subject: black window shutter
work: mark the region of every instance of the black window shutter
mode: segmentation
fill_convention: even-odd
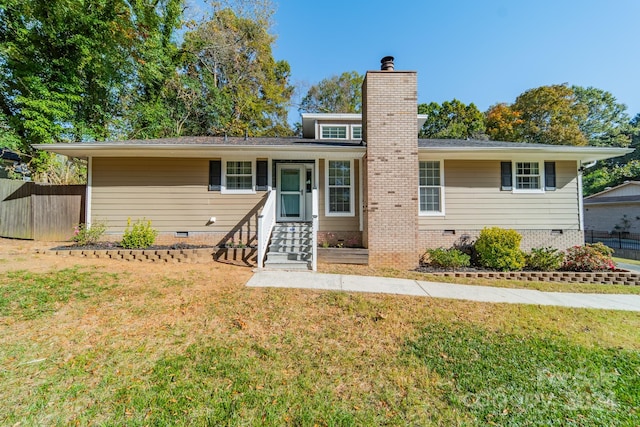
[[[256,160],[256,191],[266,191],[268,188],[268,160]]]
[[[501,162],[501,190],[513,190],[512,181],[512,162]]]
[[[545,190],[552,191],[556,191],[556,175],[555,162],[544,162],[545,172]]]
[[[209,191],[221,191],[221,160],[210,160],[209,181]]]

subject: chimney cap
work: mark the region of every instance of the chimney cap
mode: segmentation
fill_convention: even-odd
[[[394,57],[392,56],[386,56],[381,59],[381,70],[386,71],[393,71],[394,69]]]

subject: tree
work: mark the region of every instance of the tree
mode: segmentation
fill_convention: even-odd
[[[445,101],[440,105],[434,102],[427,104],[420,104],[418,107],[418,113],[428,115],[427,119],[420,132],[420,137],[425,138],[468,139],[485,139],[486,135],[484,133],[485,129],[484,116],[473,103],[467,105],[454,98],[452,101]]]
[[[70,141],[101,140],[111,137],[115,127],[131,129],[131,121],[123,117],[123,99],[131,99],[130,105],[146,97],[163,84],[166,67],[157,65],[167,63],[166,56],[157,55],[158,47],[165,52],[170,48],[174,31],[180,24],[182,0],[115,0],[108,2],[100,0],[71,1],[66,0],[5,0],[0,6],[0,110],[12,133],[19,138],[21,151],[33,154],[32,166],[46,168],[48,156],[44,153],[32,153],[31,144]]]
[[[182,49],[184,53],[183,62],[174,82],[178,90],[172,92],[186,112],[194,106],[199,106],[186,124],[190,133],[203,134],[219,134],[261,136],[291,134],[287,122],[287,107],[294,89],[289,85],[290,67],[286,61],[275,61],[270,48],[275,39],[268,32],[264,22],[240,17],[228,8],[216,12],[210,20],[203,22],[186,34]]]
[[[345,72],[338,76],[334,76],[324,79],[317,84],[311,87],[301,102],[299,109],[300,112],[315,113],[360,113],[362,108],[362,94],[361,89],[364,78],[365,77],[354,71],[349,72]]]
[[[565,84],[559,85],[544,86],[529,90],[518,96],[512,107],[512,111],[518,111],[523,122],[517,126],[523,142],[560,145],[587,145],[587,139],[580,129],[580,124],[586,120],[589,108],[580,102],[572,89]]]
[[[512,107],[504,103],[492,105],[485,114],[486,118],[486,132],[492,140],[503,141],[522,142],[522,137],[520,132],[523,121],[521,118],[521,112],[513,110]]]
[[[584,88],[577,86],[571,86],[578,102],[587,107],[587,114],[585,119],[579,122],[579,127],[582,133],[586,136],[589,145],[596,146],[614,146],[621,147],[628,146],[631,140],[632,126],[624,104],[617,103],[615,97],[609,92],[599,89],[591,87]]]
[[[596,168],[588,170],[583,179],[583,187],[584,195],[587,196],[602,191],[607,188],[619,185],[629,180],[640,180],[640,160],[632,160],[624,164],[610,166],[606,165]]]

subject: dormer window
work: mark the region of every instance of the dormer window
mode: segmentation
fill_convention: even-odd
[[[321,139],[347,139],[348,127],[345,125],[321,125]]]
[[[362,126],[360,125],[353,125],[352,128],[352,139],[355,140],[361,140],[362,138]]]

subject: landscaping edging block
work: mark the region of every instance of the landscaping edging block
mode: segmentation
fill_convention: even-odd
[[[52,250],[48,252],[61,256],[66,256],[81,257],[95,259],[110,259],[126,261],[173,263],[198,263],[216,261],[231,263],[235,263],[248,266],[255,265],[257,250],[254,248],[220,248],[213,247],[209,248],[185,249],[167,249],[157,250],[147,249],[141,250],[119,249],[90,250],[80,249],[72,249]]]
[[[563,282],[579,283],[612,284],[636,286],[640,286],[640,273],[629,272],[625,271],[615,271],[613,272],[433,272],[428,274],[439,277],[466,278],[491,279],[496,279],[526,281],[540,281]]]

